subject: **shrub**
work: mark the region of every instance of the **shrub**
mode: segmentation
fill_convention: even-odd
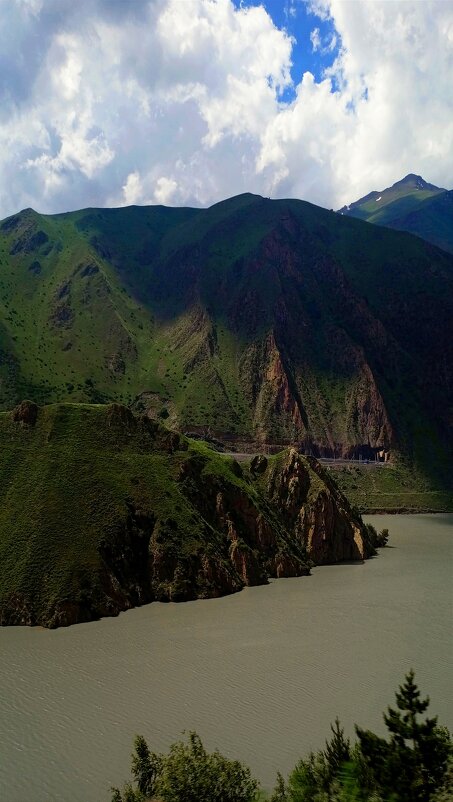
[[[251,777],[250,770],[237,761],[228,760],[217,751],[208,754],[199,736],[193,732],[188,735],[187,741],[179,741],[171,745],[168,756],[151,753],[143,737],[137,736],[135,740],[135,750],[132,756],[132,773],[134,777],[134,784],[126,784],[122,792],[116,788],[112,789],[112,802],[145,802],[151,797],[156,797],[161,802],[226,802],[258,802],[258,783]]]

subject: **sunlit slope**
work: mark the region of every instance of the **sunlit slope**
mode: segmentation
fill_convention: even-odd
[[[443,249],[453,253],[453,192],[444,190],[426,182],[421,176],[410,174],[390,187],[380,192],[375,191],[340,210],[340,214],[356,217],[368,222],[393,228],[415,234]]]

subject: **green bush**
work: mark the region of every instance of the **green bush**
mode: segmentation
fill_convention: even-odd
[[[258,802],[258,782],[251,777],[250,770],[237,761],[228,760],[217,751],[208,754],[199,736],[193,732],[188,735],[187,742],[181,741],[172,744],[168,755],[154,754],[150,752],[145,740],[140,735],[135,738],[135,750],[132,756],[132,773],[134,777],[134,784],[126,784],[122,792],[118,788],[113,789],[112,802],[145,802],[151,798],[157,799],[161,802]]]
[[[371,524],[367,523],[366,526],[370,541],[374,548],[380,548],[384,547],[388,544],[389,534],[389,530],[386,528],[383,529],[378,533],[375,527]]]

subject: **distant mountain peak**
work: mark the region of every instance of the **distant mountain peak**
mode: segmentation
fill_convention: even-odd
[[[415,234],[445,250],[453,254],[453,212],[449,197],[453,193],[428,182],[420,174],[411,173],[384,190],[371,192],[362,198],[345,206],[338,210],[340,214],[355,217],[371,223],[407,231]]]
[[[411,188],[435,191],[436,190],[441,190],[442,188],[425,181],[422,176],[412,173],[408,173],[404,178],[399,181],[394,183],[391,188],[392,189],[400,187],[407,187]]]

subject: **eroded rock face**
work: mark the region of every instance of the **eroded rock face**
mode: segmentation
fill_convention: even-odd
[[[263,455],[256,455],[251,461],[250,468],[253,474],[258,475],[263,473],[267,469],[268,463],[267,458]]]
[[[286,454],[283,464],[270,470],[267,480],[267,491],[272,502],[276,505],[289,529],[306,550],[308,557],[317,565],[338,562],[344,560],[362,560],[372,555],[375,551],[369,542],[365,526],[359,517],[354,514],[347,500],[338,489],[327,473],[316,460],[303,458],[295,449],[290,449]],[[313,472],[320,481],[315,483],[312,478]]]
[[[361,526],[354,523],[336,503],[333,497],[325,491],[321,491],[312,505],[306,505],[301,509],[296,526],[297,535],[302,538],[311,559],[318,565],[338,562],[344,560],[362,560],[367,556],[367,548]]]
[[[107,416],[110,426],[117,425],[124,428],[135,427],[136,425],[136,419],[129,407],[118,403],[111,403],[107,409]]]
[[[178,524],[173,519],[159,520],[154,515],[137,510],[129,503],[126,519],[112,538],[100,542],[98,548],[102,564],[101,589],[81,591],[76,598],[59,601],[46,615],[45,620],[35,614],[32,601],[24,595],[11,598],[1,613],[0,624],[41,625],[55,627],[88,621],[104,616],[116,615],[121,611],[156,600],[173,602],[218,597],[239,591],[245,586],[266,584],[269,577],[300,577],[309,573],[310,563],[319,565],[347,560],[362,560],[374,553],[361,519],[355,517],[346,500],[315,460],[309,462],[292,448],[277,463],[259,462],[261,474],[250,472],[249,483],[262,485],[253,500],[245,490],[216,476],[203,476],[204,461],[198,456],[190,456],[181,463],[178,480],[184,494],[206,521],[207,535],[214,530],[221,550],[214,551],[208,544],[187,557],[170,544]],[[113,403],[109,409],[110,419],[118,425],[131,426],[127,409]]]
[[[280,575],[300,576],[308,572],[304,551],[300,544],[292,543],[289,535],[271,508],[260,509],[259,504],[252,501],[249,494],[239,486],[224,482],[217,477],[202,477],[203,461],[191,458],[181,464],[179,479],[183,486],[183,491],[198,508],[209,524],[223,535],[225,546],[225,556],[231,561],[239,586],[265,584],[268,576],[276,576],[276,566],[279,566]],[[283,559],[282,555],[288,554],[289,559]],[[285,574],[286,566],[290,573]],[[204,490],[200,494],[200,486]]]

